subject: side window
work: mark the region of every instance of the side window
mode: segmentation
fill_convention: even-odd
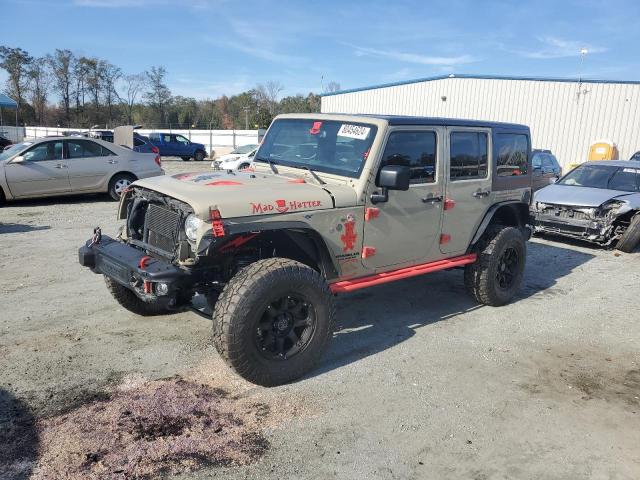
[[[70,159],[78,158],[97,157],[109,155],[110,153],[107,149],[94,142],[86,140],[68,140],[67,144],[69,156]]]
[[[145,142],[140,139],[136,137],[134,137],[134,146],[137,147],[145,145]]]
[[[189,140],[183,136],[179,135],[176,135],[176,141],[183,144],[188,144],[189,142]]]
[[[171,135],[167,134],[163,135],[162,136],[162,141],[165,143],[171,143],[172,141]]]
[[[540,154],[535,154],[532,159],[532,168],[537,169],[541,169],[542,167],[542,155]]]
[[[480,178],[486,178],[488,174],[487,165],[488,161],[487,138],[487,134],[483,132],[453,132],[450,136],[450,177],[452,181]]]
[[[519,175],[526,175],[528,170],[528,140],[526,135],[516,134],[496,134],[495,139],[496,144],[493,150],[497,153],[496,164],[497,175],[501,177]]]
[[[47,142],[36,145],[22,155],[26,161],[35,162],[53,160],[62,160],[62,141],[56,141],[54,142]]]
[[[404,131],[400,132],[392,132],[389,137],[383,156],[382,165],[400,165],[409,166],[411,170],[411,176],[410,183],[415,184],[435,182],[436,162],[436,136],[435,132],[420,131]]]

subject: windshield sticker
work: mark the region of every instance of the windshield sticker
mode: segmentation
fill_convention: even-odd
[[[337,134],[338,136],[356,139],[361,140],[365,140],[368,136],[371,129],[368,127],[347,124],[343,124]]]
[[[638,173],[638,170],[630,168],[624,168],[623,171],[625,173]]]
[[[309,131],[310,134],[315,135],[319,134],[322,125],[322,121],[315,121],[313,124],[312,128]]]

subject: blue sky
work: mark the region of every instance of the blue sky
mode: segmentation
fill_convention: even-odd
[[[320,92],[323,85],[332,80],[347,88],[453,73],[571,77],[582,76],[605,79],[640,80],[640,29],[640,1],[574,1],[466,1],[462,0],[430,1],[339,1],[163,0],[0,0],[2,19],[0,44],[22,47],[34,55],[43,55],[57,48],[68,48],[80,54],[105,58],[129,73],[141,72],[153,65],[164,65],[168,72],[168,84],[174,93],[204,98],[237,93],[269,80],[278,80],[285,86],[284,94]],[[581,68],[580,49],[589,50]]]

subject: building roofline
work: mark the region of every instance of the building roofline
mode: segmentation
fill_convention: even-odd
[[[379,84],[370,86],[348,89],[322,94],[319,96],[324,97],[390,87],[419,83],[438,80],[458,78],[467,79],[498,80],[516,80],[527,81],[550,82],[577,83],[627,84],[640,85],[640,81],[630,80],[613,80],[591,79],[567,78],[540,77],[530,76],[512,76],[490,75],[462,74],[450,74],[395,82]]]

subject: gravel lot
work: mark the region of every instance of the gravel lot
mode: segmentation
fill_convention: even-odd
[[[0,401],[9,399],[27,415],[40,419],[71,411],[136,378],[138,382],[180,376],[223,390],[247,408],[247,398],[268,406],[275,416],[262,431],[269,445],[261,459],[245,466],[207,467],[176,478],[353,478],[570,479],[640,479],[640,310],[640,253],[627,254],[541,239],[530,241],[524,286],[516,302],[501,308],[480,307],[465,294],[461,271],[441,272],[339,297],[338,332],[319,369],[297,383],[268,390],[250,385],[231,374],[210,344],[211,319],[188,312],[142,319],[121,309],[109,295],[102,279],[77,265],[77,249],[99,224],[108,235],[116,231],[115,204],[102,195],[14,203],[0,210]],[[21,442],[25,465],[38,460],[37,429]],[[208,163],[164,161],[168,173],[208,169]],[[0,421],[14,414],[0,407]]]

